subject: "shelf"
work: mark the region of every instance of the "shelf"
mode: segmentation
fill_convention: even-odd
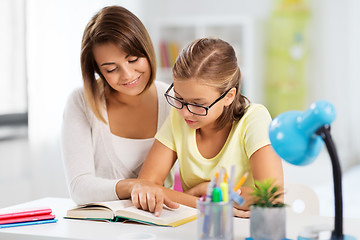
[[[161,18],[155,19],[152,25],[152,36],[158,60],[158,70],[157,79],[170,83],[172,82],[172,73],[171,69],[179,51],[196,39],[204,37],[213,37],[220,38],[228,42],[233,46],[237,56],[239,65],[242,72],[243,91],[246,96],[250,98],[254,98],[254,40],[253,21],[250,17],[244,16],[223,16],[219,17],[203,16],[197,16],[198,17],[174,18],[165,19]]]

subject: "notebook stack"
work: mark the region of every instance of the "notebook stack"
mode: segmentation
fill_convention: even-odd
[[[0,228],[6,228],[11,227],[31,225],[57,222],[56,216],[52,214],[51,215],[52,211],[50,208],[29,208],[25,209],[11,210],[6,210],[0,211]]]

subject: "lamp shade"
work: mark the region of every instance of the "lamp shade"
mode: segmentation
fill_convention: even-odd
[[[281,114],[274,118],[270,125],[269,132],[270,141],[275,151],[281,158],[290,163],[296,165],[306,165],[313,162],[320,152],[324,144],[322,138],[316,134],[316,131],[323,126],[329,125],[334,121],[336,114],[334,106],[330,103],[326,101],[318,101],[310,105],[310,106],[305,112],[299,111],[289,111]]]

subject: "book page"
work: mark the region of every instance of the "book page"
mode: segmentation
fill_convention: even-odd
[[[157,217],[152,213],[144,210],[138,209],[132,205],[132,206],[125,208],[126,209],[116,211],[116,215],[122,217],[145,221],[148,222],[160,225],[168,225],[172,223],[176,222],[180,220],[190,218],[188,217],[193,217],[197,215],[197,209],[181,205],[178,209],[170,209],[166,207],[164,207],[160,216],[161,217]]]
[[[66,218],[72,218],[94,220],[114,220],[115,216],[127,219],[144,223],[157,225],[168,226],[177,226],[195,219],[197,215],[197,209],[189,207],[182,205],[177,209],[171,209],[164,206],[160,217],[155,217],[154,214],[135,207],[130,199],[125,200],[120,200],[104,202],[97,202],[81,205],[67,211]]]
[[[127,199],[125,200],[108,201],[106,202],[99,202],[99,204],[107,207],[113,211],[114,213],[118,210],[123,209],[128,207],[133,206],[133,204],[131,200]]]
[[[90,203],[81,205],[67,211],[67,216],[65,217],[73,218],[92,219],[90,218],[102,219],[106,219],[110,220],[114,218],[116,210],[125,208],[132,205],[132,204],[131,200],[116,200],[118,201],[98,202]]]

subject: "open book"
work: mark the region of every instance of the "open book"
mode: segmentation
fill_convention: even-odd
[[[117,201],[99,202],[80,205],[72,209],[68,210],[65,218],[81,219],[86,220],[95,220],[120,221],[124,221],[128,220],[148,224],[162,226],[170,226],[175,227],[190,221],[196,219],[197,213],[197,209],[189,207],[182,205],[176,209],[171,209],[164,207],[160,216],[161,217],[155,217],[153,213],[139,209],[138,209],[133,205],[131,200],[119,200]]]

